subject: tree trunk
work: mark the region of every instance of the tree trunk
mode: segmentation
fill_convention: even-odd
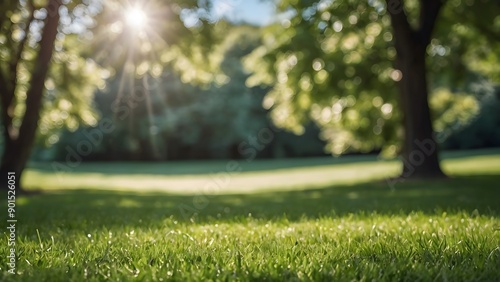
[[[404,133],[404,137],[402,153],[403,166],[402,177],[407,178],[440,178],[445,176],[440,167],[438,155],[439,150],[438,145],[433,137],[433,131],[431,117],[428,102],[428,88],[426,75],[425,50],[421,45],[416,45],[413,49],[398,53],[398,66],[402,74],[402,78],[400,82],[400,104],[403,113]]]
[[[47,16],[43,30],[38,56],[35,62],[29,88],[26,94],[26,108],[19,131],[11,130],[12,124],[8,119],[10,115],[6,114],[2,115],[2,122],[4,126],[4,141],[5,145],[0,167],[0,177],[2,177],[0,188],[7,189],[6,181],[8,172],[16,172],[17,185],[16,189],[20,189],[20,180],[30,155],[32,147],[34,143],[39,121],[45,82],[50,64],[52,56],[60,18],[59,9],[62,5],[60,0],[50,0],[47,6]],[[12,105],[5,103],[6,99],[2,99],[2,111],[5,113]],[[2,91],[1,95],[4,97],[14,93],[6,93]],[[11,86],[14,90],[16,85]]]
[[[439,0],[420,0],[419,26],[415,29],[410,25],[404,10],[403,0],[387,0],[387,9],[390,14],[397,54],[396,63],[396,68],[401,71],[402,77],[398,84],[400,91],[400,104],[403,115],[404,137],[403,146],[401,154],[403,162],[402,178],[413,178],[417,179],[428,178],[441,178],[445,176],[440,167],[438,154],[439,148],[433,136],[433,130],[428,101],[428,90],[426,64],[426,50],[431,38],[435,23],[443,3]]]

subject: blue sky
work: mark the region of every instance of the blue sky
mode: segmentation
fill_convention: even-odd
[[[274,1],[248,0],[216,0],[215,3],[216,12],[219,16],[223,15],[225,17],[230,20],[247,22],[253,24],[259,25],[263,25],[271,22],[275,16],[274,11],[274,5],[271,3]]]

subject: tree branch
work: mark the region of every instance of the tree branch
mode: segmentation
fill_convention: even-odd
[[[394,29],[394,31],[399,33],[400,31],[408,33],[408,32],[412,31],[412,29],[408,21],[407,16],[404,9],[404,1],[402,0],[386,0],[387,6],[387,10],[391,17],[392,25]]]
[[[391,18],[391,23],[395,40],[395,44],[397,52],[401,54],[412,49],[408,48],[415,44],[414,43],[414,36],[415,32],[408,21],[408,19],[404,9],[404,0],[386,0],[387,6],[387,11]]]
[[[419,22],[418,35],[420,39],[423,44],[423,47],[426,47],[430,42],[431,36],[435,26],[438,15],[445,1],[446,0],[420,0],[420,13]]]
[[[4,138],[4,142],[9,142],[9,140],[13,139],[13,133],[11,129],[12,127],[13,114],[12,101],[14,96],[12,91],[9,89],[7,80],[4,74],[2,69],[0,67],[0,88],[1,110],[1,120],[4,130],[3,134]]]
[[[29,148],[32,146],[38,125],[39,117],[42,105],[42,101],[44,90],[44,84],[46,79],[54,49],[54,44],[57,36],[60,16],[59,9],[62,5],[61,0],[50,0],[46,8],[48,13],[42,33],[38,55],[35,61],[35,66],[31,77],[30,84],[26,97],[26,108],[19,131],[19,136],[18,145],[23,148]],[[29,156],[29,150],[23,152],[19,157],[21,162],[26,162]]]
[[[18,45],[17,51],[13,57],[10,66],[11,76],[12,74],[11,81],[11,87],[14,94],[17,84],[17,79],[18,75],[17,74],[19,63],[21,59],[26,43],[28,39],[29,29],[34,19],[34,15],[35,9],[34,5],[33,0],[26,2],[29,7],[30,13],[26,22],[24,30],[23,30],[25,35]]]
[[[23,29],[25,36],[21,40],[17,46],[17,50],[13,50],[12,59],[10,63],[10,79],[9,81],[3,76],[0,82],[6,86],[2,90],[2,105],[4,113],[2,114],[4,115],[3,120],[5,128],[9,132],[9,136],[12,138],[14,134],[12,126],[13,113],[15,100],[16,100],[15,93],[17,87],[18,79],[18,70],[20,61],[21,61],[23,52],[28,39],[29,29],[34,19],[34,15],[35,9],[34,5],[33,0],[26,2],[29,7],[30,13],[26,22],[24,30]],[[6,84],[9,83],[9,86]]]
[[[1,122],[2,122],[4,142],[7,143],[12,140],[11,130],[12,120],[12,113],[11,108],[12,100],[14,96],[10,82],[9,77],[9,72],[10,70],[8,61],[6,62],[2,61],[1,63],[5,63],[5,65],[0,65],[0,90],[1,112]],[[7,7],[1,14],[0,12],[0,32],[4,32],[8,35],[6,37],[5,48],[9,50],[13,50],[12,46],[12,40],[10,34],[12,34],[12,28],[13,24],[7,16],[7,13],[12,10]]]
[[[1,103],[1,108],[4,113],[8,107],[9,103],[6,103],[6,98],[10,95],[8,95],[9,90],[7,84],[8,83],[6,78],[4,74],[2,69],[0,67],[0,96],[2,104]]]
[[[7,85],[7,81],[6,77],[5,77],[2,69],[0,67],[0,93],[2,114],[7,112],[7,109],[10,103],[5,99],[8,98],[9,94],[9,90]]]

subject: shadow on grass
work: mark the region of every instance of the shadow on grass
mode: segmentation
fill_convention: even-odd
[[[112,228],[118,226],[140,227],[164,224],[165,220],[183,222],[193,221],[200,224],[212,222],[234,222],[245,221],[251,212],[253,218],[264,220],[279,220],[285,217],[289,221],[296,221],[302,218],[317,218],[325,216],[344,216],[351,213],[368,215],[373,212],[386,215],[419,212],[430,214],[445,212],[451,213],[457,211],[476,212],[496,217],[500,215],[500,176],[486,175],[482,176],[463,176],[448,180],[429,182],[399,183],[392,192],[385,183],[368,183],[349,186],[343,185],[310,190],[233,195],[200,196],[87,190],[79,190],[55,192],[20,199],[17,217],[30,228],[64,229],[85,226],[91,228]]]

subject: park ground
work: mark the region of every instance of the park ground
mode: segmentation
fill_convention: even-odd
[[[16,211],[16,275],[9,274],[6,257],[8,229],[3,231],[4,239],[0,247],[0,281],[206,281],[374,281],[500,281],[500,149],[444,153],[443,168],[451,177],[447,180],[390,182],[390,177],[397,174],[399,164],[395,161],[383,161],[370,156],[354,156],[337,159],[329,158],[281,160],[150,163],[84,163],[62,172],[53,171],[54,163],[32,164],[23,182],[25,186],[42,192],[28,197],[18,197]],[[1,203],[2,214],[7,214],[6,200]]]

